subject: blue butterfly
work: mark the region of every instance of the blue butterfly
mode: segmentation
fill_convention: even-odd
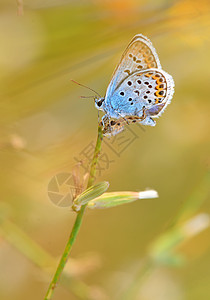
[[[152,119],[160,116],[170,102],[174,92],[174,82],[172,76],[162,70],[160,62],[155,49],[149,39],[139,33],[131,40],[113,74],[104,98],[95,98],[95,105],[97,109],[105,112],[101,122],[103,129],[104,135],[115,135],[122,131],[126,123],[136,122],[145,125],[155,126],[156,122]]]

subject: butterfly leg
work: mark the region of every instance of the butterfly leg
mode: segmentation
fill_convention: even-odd
[[[114,136],[122,131],[124,128],[125,123],[124,118],[119,119],[115,120],[116,119],[111,119],[108,114],[107,114],[103,116],[101,121],[100,124],[102,125],[103,129],[102,128],[104,136],[110,136],[108,137]]]
[[[156,121],[152,118],[147,116],[147,117],[139,122],[140,124],[144,125],[155,126],[156,125]]]
[[[117,115],[118,113],[119,115],[127,124],[128,126],[129,124],[129,122],[126,117],[123,117],[120,113],[116,111]]]
[[[151,116],[155,116],[157,117],[161,112],[164,108],[165,104],[162,103],[160,104],[155,105],[148,109],[143,108],[143,112],[141,124],[146,125],[155,126],[156,124],[156,123]]]
[[[104,127],[105,125],[105,123],[106,125],[108,121],[109,123],[110,118],[108,114],[105,114],[102,118],[101,122]]]
[[[108,114],[105,114],[102,118],[99,124],[101,127],[102,125],[102,130],[104,134],[107,132],[111,132],[110,118]]]
[[[149,110],[144,107],[143,108],[143,112],[141,117],[139,117],[139,123],[141,123],[143,125],[155,126],[156,124],[156,123],[150,116]]]
[[[106,128],[105,126],[103,132],[105,136],[109,136],[109,137],[117,135],[119,133],[124,130],[125,121],[123,119],[121,120],[111,120]]]

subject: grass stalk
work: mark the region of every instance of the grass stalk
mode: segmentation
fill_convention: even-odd
[[[56,286],[58,283],[61,275],[63,271],[69,256],[70,252],[78,234],[82,221],[87,204],[82,206],[81,207],[81,208],[77,215],[76,219],[71,232],[65,248],[57,268],[52,280],[49,286],[46,294],[44,300],[48,300],[52,299]],[[101,150],[102,141],[103,139],[103,135],[101,126],[99,126],[98,129],[98,134],[94,153],[93,158],[91,164],[89,177],[87,187],[88,188],[94,184],[96,172],[96,168]]]

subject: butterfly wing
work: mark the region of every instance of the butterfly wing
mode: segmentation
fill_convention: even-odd
[[[108,119],[107,123],[104,126],[104,134],[113,135],[117,134],[123,130],[124,125],[133,122],[138,122],[144,125],[154,126],[155,122],[152,117],[159,117],[171,100],[174,92],[174,83],[172,77],[167,73],[163,71],[156,51],[149,39],[139,34],[134,37],[129,44],[124,52],[120,61],[113,74],[104,99],[104,110]],[[116,121],[110,119],[112,118]]]
[[[106,93],[107,100],[111,97],[114,91],[127,77],[132,75],[135,71],[140,71],[152,68],[156,68],[161,69],[161,67],[159,59],[155,49],[152,44],[150,40],[144,36],[139,34],[133,38],[127,47],[123,54],[119,63],[114,72]]]
[[[170,102],[172,98],[174,89],[174,83],[172,78],[169,74],[164,71],[160,69],[147,69],[147,70],[136,72],[124,79],[118,87],[114,91],[111,100],[112,111],[111,109],[109,114],[113,117],[118,118],[128,116],[128,115],[142,117],[144,109],[147,115],[148,116],[158,117],[165,108]]]

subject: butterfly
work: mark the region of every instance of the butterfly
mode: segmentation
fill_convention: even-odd
[[[125,50],[113,74],[104,98],[95,98],[95,105],[98,110],[102,110],[105,114],[100,123],[102,125],[104,135],[110,136],[115,135],[121,132],[126,124],[134,123],[137,122],[143,125],[155,126],[156,122],[153,118],[159,117],[163,112],[171,100],[174,92],[174,82],[172,76],[163,71],[156,51],[149,39],[141,34],[137,34],[131,41]]]

